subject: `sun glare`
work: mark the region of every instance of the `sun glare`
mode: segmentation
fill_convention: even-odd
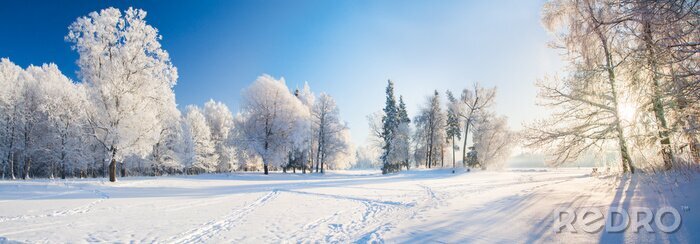
[[[636,112],[636,108],[634,104],[628,103],[621,103],[620,105],[619,103],[618,111],[620,118],[621,119],[629,122],[634,120],[634,119]]]

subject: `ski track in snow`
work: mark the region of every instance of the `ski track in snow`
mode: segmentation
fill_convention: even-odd
[[[86,191],[90,192],[100,198],[99,199],[77,207],[71,209],[63,210],[54,210],[53,212],[45,214],[29,215],[22,215],[18,216],[6,217],[0,216],[0,223],[11,221],[24,220],[39,218],[52,217],[56,217],[69,216],[79,214],[83,214],[93,211],[94,206],[110,198],[110,196],[106,193],[97,189],[89,190],[79,185],[79,191],[73,191],[70,193],[75,193],[81,191]],[[64,194],[53,194],[56,195],[66,195]]]
[[[213,220],[173,238],[167,242],[169,243],[201,243],[212,237],[223,230],[228,230],[235,226],[239,221],[258,208],[277,197],[279,194],[279,190],[274,190],[259,198],[250,204],[242,208],[236,210],[223,218],[219,220]]]
[[[388,211],[392,212],[398,209],[411,207],[413,205],[399,202],[389,201],[383,201],[354,197],[350,197],[319,193],[312,193],[308,192],[287,190],[286,192],[304,195],[313,195],[322,197],[356,202],[362,205],[361,210],[355,211],[362,213],[359,219],[355,219],[346,224],[334,223],[328,223],[339,216],[341,212],[337,212],[328,217],[322,218],[308,224],[297,234],[291,237],[298,242],[310,242],[319,241],[318,237],[313,236],[317,233],[316,229],[326,224],[329,230],[323,238],[324,241],[330,243],[347,243],[357,238],[373,228],[381,222],[381,217],[386,215]]]
[[[449,217],[452,209],[459,211],[459,215],[468,216],[528,202],[536,203],[552,191],[557,192],[556,185],[569,185],[586,184],[586,189],[605,185],[603,181],[590,181],[586,174],[578,171],[570,174],[528,173],[467,173],[460,175],[440,175],[423,177],[423,173],[412,175],[384,176],[349,179],[335,178],[321,179],[313,178],[300,180],[283,178],[273,181],[260,180],[251,184],[249,178],[199,182],[191,190],[195,191],[213,189],[212,195],[201,194],[208,198],[191,197],[190,188],[177,188],[176,195],[147,195],[148,200],[117,207],[121,211],[143,211],[157,206],[160,211],[179,215],[192,211],[200,211],[214,205],[224,213],[165,236],[157,231],[140,230],[121,232],[116,228],[96,228],[88,222],[80,224],[74,228],[87,228],[80,238],[89,242],[130,242],[205,243],[214,241],[322,243],[380,243],[413,240],[424,240],[420,230],[415,231],[411,228],[439,221],[442,216]],[[18,229],[4,234],[29,242],[42,240],[40,236],[31,238],[31,234],[53,226],[40,224],[61,221],[50,217],[78,215],[101,210],[95,206],[111,198],[105,191],[117,190],[113,196],[123,202],[122,195],[129,196],[132,187],[151,181],[136,179],[113,186],[98,182],[67,182],[63,184],[67,189],[61,193],[42,196],[57,196],[87,192],[95,196],[90,202],[70,209],[47,210],[42,214],[7,217],[0,216],[0,223],[29,219],[38,219],[42,221],[28,227],[41,227],[37,229]],[[274,218],[274,212],[285,211],[276,207],[288,205],[280,200],[273,202],[281,193],[297,195],[299,201],[317,201],[322,198],[330,199],[317,206],[324,208],[323,215],[299,215],[300,219],[292,219],[295,229],[291,228],[289,216]],[[554,204],[580,205],[589,203],[590,192],[567,192],[571,197]],[[236,206],[225,212],[226,202],[234,200],[240,193],[249,194],[260,194],[253,201]],[[508,239],[513,237],[495,237],[477,232],[469,234],[468,240],[495,241]],[[270,224],[251,217],[260,215],[265,210],[264,216],[273,216]],[[251,223],[262,228],[251,233],[245,224]],[[159,196],[167,196],[167,200],[160,204]],[[167,180],[152,186],[168,185]],[[546,222],[537,228],[546,228]],[[241,193],[235,188],[242,185]],[[523,218],[534,218],[525,214]],[[148,221],[141,221],[137,226]]]
[[[296,234],[288,239],[304,243],[322,240],[328,243],[345,243],[349,242],[360,243],[384,243],[383,234],[395,229],[397,223],[407,219],[412,219],[428,211],[447,205],[450,198],[460,197],[472,193],[478,194],[488,192],[507,187],[515,187],[519,184],[535,184],[520,191],[522,193],[528,193],[545,186],[571,180],[571,177],[551,177],[543,180],[536,180],[528,179],[524,183],[522,179],[510,180],[491,186],[485,187],[474,185],[456,194],[449,194],[437,192],[424,182],[416,184],[424,194],[421,199],[411,203],[404,203],[392,201],[385,201],[338,195],[287,190],[285,192],[307,195],[312,195],[342,200],[354,201],[362,204],[363,208],[360,218],[344,224],[331,223],[332,219],[339,218],[340,212],[336,212],[330,216],[318,219],[306,225]],[[329,231],[320,239],[315,235],[323,224],[327,225]],[[510,197],[518,197],[517,194]]]
[[[287,239],[294,240],[298,243],[311,243],[318,240],[319,238],[313,235],[319,233],[318,228],[335,226],[327,223],[339,217],[343,211],[337,211],[329,216],[323,217],[315,220],[315,221],[305,224],[301,229]],[[324,238],[331,238],[327,234]]]

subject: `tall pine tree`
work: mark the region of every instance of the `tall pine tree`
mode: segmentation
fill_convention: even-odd
[[[453,174],[454,173],[455,163],[455,153],[457,149],[455,143],[455,137],[457,140],[461,140],[461,130],[459,114],[459,102],[448,89],[446,92],[448,99],[447,119],[446,124],[446,132],[448,143],[451,139],[452,147]]]
[[[407,113],[406,106],[401,95],[399,97],[398,118],[399,122],[393,144],[395,157],[392,158],[400,164],[397,170],[401,170],[401,165],[406,167],[406,170],[409,170],[410,166],[409,162],[411,157],[410,147],[411,133],[410,125],[411,121]]]
[[[390,159],[393,147],[393,139],[398,128],[399,124],[399,113],[394,93],[394,86],[392,81],[388,79],[388,84],[386,90],[386,102],[384,110],[383,108],[384,115],[382,118],[382,138],[384,142],[383,148],[383,153],[381,157],[383,162],[382,171],[383,174],[393,172],[396,170]]]
[[[398,115],[399,119],[399,123],[410,123],[411,121],[407,113],[406,106],[403,100],[403,96],[400,96],[399,100]]]

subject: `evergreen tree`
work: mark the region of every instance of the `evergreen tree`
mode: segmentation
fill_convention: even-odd
[[[383,160],[382,173],[384,174],[389,173],[395,171],[390,160],[390,156],[392,151],[392,142],[399,125],[399,112],[397,106],[396,100],[394,94],[394,86],[392,81],[388,79],[388,84],[386,90],[386,102],[384,110],[383,108],[384,115],[382,118],[382,132],[381,136],[384,143],[383,147],[382,162]]]
[[[409,163],[411,156],[411,152],[410,148],[411,144],[411,130],[410,123],[411,121],[407,113],[406,106],[401,95],[399,98],[398,116],[399,124],[392,143],[394,149],[392,153],[394,155],[391,157],[392,161],[399,162],[400,164],[398,168],[399,170],[403,166],[405,166],[407,170],[411,167]]]
[[[399,123],[410,123],[411,121],[407,113],[406,106],[403,100],[403,96],[400,96],[399,99],[399,105],[398,109]]]
[[[457,148],[455,144],[455,136],[457,140],[461,140],[461,128],[459,114],[459,102],[449,90],[446,92],[448,99],[447,117],[446,124],[446,133],[448,142],[452,142],[452,152],[453,170],[455,167],[455,152]]]

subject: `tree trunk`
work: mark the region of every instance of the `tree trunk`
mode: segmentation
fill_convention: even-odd
[[[700,163],[700,149],[698,146],[698,142],[696,138],[690,133],[686,133],[686,136],[688,139],[689,150],[691,155],[691,160],[693,160],[695,164],[696,163]]]
[[[61,166],[61,179],[66,179],[66,170],[65,163],[62,163]]]
[[[327,154],[323,153],[322,152],[320,160],[321,166],[321,174],[322,174],[326,173],[324,171],[324,167],[325,155]]]
[[[440,146],[441,162],[441,168],[444,168],[444,143],[441,143]]]
[[[316,171],[318,174],[319,170],[319,165],[321,162],[321,154],[323,150],[326,150],[323,148],[325,143],[323,136],[325,133],[325,128],[324,121],[325,119],[323,115],[320,119],[318,137],[316,161]]]
[[[309,154],[310,162],[309,172],[312,173],[314,172],[315,162],[314,158],[316,158],[313,155],[313,150],[310,150]]]
[[[652,93],[653,91],[652,99],[653,109],[656,120],[661,147],[661,151],[664,167],[667,171],[672,168],[673,160],[673,155],[668,125],[665,116],[665,111],[662,99],[662,95],[658,73],[658,66],[654,49],[653,38],[651,30],[651,24],[646,20],[643,26],[644,28],[644,40],[646,44],[648,56],[647,57],[647,61],[650,68],[652,83]]]
[[[618,143],[622,160],[623,173],[629,172],[633,174],[635,170],[629,152],[627,145],[623,127],[619,115],[619,102],[618,97],[615,77],[614,64],[612,59],[612,55],[609,51],[607,41],[599,30],[596,31],[602,43],[605,54],[606,62],[606,67],[608,74],[608,80],[610,87],[612,95],[612,100],[614,108],[612,112],[614,116],[615,125],[614,125],[617,132]]]
[[[28,156],[25,160],[24,170],[23,179],[28,180],[26,179],[30,179],[29,175],[31,163],[31,158],[29,157]]]
[[[120,165],[120,169],[121,173],[120,171],[121,175],[119,176],[123,177],[126,177],[126,168],[124,162],[121,162]]]
[[[15,137],[15,127],[9,125],[13,125],[12,124],[8,118],[7,125],[6,129],[10,130],[10,134],[8,150],[8,160],[10,168],[10,178],[12,180],[16,180],[14,168],[15,167],[14,160],[14,153],[13,153]],[[15,113],[17,108],[15,106]]]
[[[10,168],[10,179],[14,180],[16,179],[14,169],[15,165],[14,164],[14,156],[12,152],[11,151],[8,155],[8,160]]]
[[[317,147],[315,167],[316,173],[319,173],[320,161],[320,154],[322,149],[321,147],[321,143],[319,138],[318,149]]]
[[[426,151],[425,164],[426,167],[424,168],[428,168],[429,162],[427,161],[429,161],[428,157],[429,159],[430,150],[429,152],[429,147],[426,147]]]
[[[267,175],[268,175],[268,164],[264,164],[264,174]]]
[[[465,127],[464,138],[463,146],[462,151],[462,155],[463,165],[467,160],[466,161],[467,154],[466,150],[467,148],[467,142],[469,127],[470,123],[470,119],[467,119]]]
[[[66,166],[65,160],[66,154],[64,144],[65,146],[64,139],[62,139],[62,151],[60,159],[60,161],[59,166],[60,164],[61,178],[64,179],[65,179],[65,164]]]
[[[431,166],[431,155],[432,155],[431,151],[431,147],[430,144],[427,148],[426,159],[426,168],[430,168]]]
[[[455,139],[453,134],[452,139],[452,151],[453,167],[453,171],[451,172],[455,173],[454,168],[455,170]]]
[[[620,150],[622,161],[623,172],[625,173],[629,172],[633,174],[634,174],[635,169],[632,164],[631,161],[632,161],[630,156],[622,129],[619,126],[617,130],[618,134],[618,144],[620,148]]]
[[[113,157],[109,165],[109,178],[110,182],[116,182],[116,159]]]
[[[55,179],[55,163],[52,159],[49,165],[49,179]]]

